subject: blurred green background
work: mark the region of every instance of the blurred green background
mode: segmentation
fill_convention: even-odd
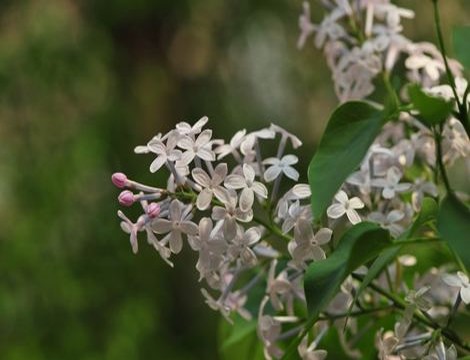
[[[156,132],[167,130],[179,121],[193,121],[208,114],[216,136],[226,138],[242,127],[252,130],[275,122],[300,135],[305,144],[301,152],[303,174],[328,115],[336,105],[329,73],[318,51],[310,46],[300,52],[296,49],[297,21],[302,1],[223,0],[2,0],[0,4],[0,359],[14,360],[65,359],[217,359],[217,316],[204,305],[194,269],[195,257],[188,248],[175,259],[175,270],[167,267],[150,247],[143,246],[135,257],[131,252],[127,235],[121,232],[116,214],[118,190],[109,181],[113,171],[123,171],[133,178],[146,182],[163,181],[148,174],[151,158],[133,155],[133,146],[146,143]],[[434,40],[429,2],[421,0],[400,2],[419,11],[417,18],[406,26],[411,37],[421,40]],[[468,0],[456,0],[443,3],[444,27],[470,22]],[[322,17],[317,6],[313,6],[314,19]],[[130,210],[128,214],[134,219],[138,212]]]

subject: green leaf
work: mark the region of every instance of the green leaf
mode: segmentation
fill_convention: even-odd
[[[226,360],[246,359],[253,360],[263,360],[263,356],[262,347],[256,333],[256,329],[257,323],[256,319],[248,321],[237,315],[235,315],[233,324],[228,323],[224,318],[220,319],[219,332],[219,351],[221,359]]]
[[[454,28],[453,33],[453,47],[455,56],[462,64],[466,69],[470,68],[470,50],[469,46],[470,32],[470,26],[460,26]]]
[[[362,292],[383,270],[399,253],[404,245],[403,243],[384,250],[382,252],[375,260],[370,267],[355,294],[354,300],[348,310],[348,317],[353,308],[354,305]],[[396,241],[401,241],[409,239],[425,224],[430,221],[436,219],[438,210],[437,204],[435,200],[426,196],[422,202],[421,209],[417,217],[409,229],[402,234]]]
[[[325,260],[311,263],[307,269],[304,280],[304,286],[308,310],[309,314],[306,326],[308,330],[316,321],[321,311],[323,311],[339,290],[340,286],[347,276],[360,266],[371,260],[375,257],[384,249],[391,245],[391,241],[389,232],[375,224],[368,222],[362,222],[347,230],[341,238],[338,246],[332,254]],[[298,336],[290,345],[283,359],[290,359],[294,356],[297,347],[301,340]]]
[[[358,166],[366,154],[368,149],[379,133],[386,120],[384,112],[368,103],[357,101],[353,101],[342,104],[333,112],[317,150],[311,161],[308,171],[308,176],[312,194],[312,206],[313,214],[316,219],[321,217],[334,196],[344,181]]]
[[[408,85],[408,93],[414,108],[419,111],[420,114],[419,119],[426,125],[430,127],[437,124],[443,123],[451,113],[454,107],[453,102],[427,94],[416,84]]]
[[[441,237],[447,241],[453,252],[459,256],[467,268],[470,268],[470,253],[469,249],[470,245],[470,209],[452,194],[448,194],[441,204],[438,215],[437,226]]]

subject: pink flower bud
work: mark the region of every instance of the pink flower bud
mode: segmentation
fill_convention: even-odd
[[[134,196],[134,195],[131,191],[127,190],[125,190],[120,193],[118,197],[118,200],[121,205],[129,207],[129,206],[133,205],[134,201],[135,201]]]
[[[150,203],[147,208],[147,215],[151,218],[155,218],[159,216],[160,212],[160,205],[157,203]]]
[[[124,173],[118,172],[117,172],[112,175],[112,181],[115,186],[119,188],[124,188],[126,185],[128,181],[127,177]]]

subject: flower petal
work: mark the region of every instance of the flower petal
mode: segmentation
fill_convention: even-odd
[[[281,168],[278,166],[274,165],[270,167],[266,169],[266,170],[264,173],[264,180],[267,182],[271,182],[275,180],[280,174],[281,172]]]
[[[254,182],[252,185],[252,189],[255,193],[261,197],[266,199],[268,196],[268,191],[265,185],[260,182]]]
[[[166,161],[166,155],[160,155],[151,163],[150,168],[150,172],[153,173],[154,173],[159,170]]]
[[[251,209],[253,205],[254,199],[254,194],[252,189],[248,188],[244,188],[241,193],[239,202],[240,204],[240,209],[243,211],[247,211]]]
[[[209,187],[211,184],[211,180],[209,176],[203,169],[199,168],[194,168],[191,173],[194,180],[199,184],[204,187]]]
[[[245,187],[246,186],[246,182],[245,178],[240,175],[230,175],[225,179],[224,184],[228,189],[240,189]]]
[[[346,212],[346,214],[350,222],[354,225],[360,222],[361,222],[361,218],[358,213],[354,210],[352,209],[348,209]]]
[[[206,210],[210,205],[213,196],[213,192],[209,189],[205,187],[198,195],[196,203],[196,207],[200,210]]]
[[[335,199],[341,204],[345,204],[348,200],[348,197],[346,193],[342,190],[341,190],[335,195]]]
[[[327,213],[328,217],[335,219],[339,218],[344,215],[346,211],[343,204],[334,204],[329,207],[328,206]]]

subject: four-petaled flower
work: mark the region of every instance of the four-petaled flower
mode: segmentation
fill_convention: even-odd
[[[320,246],[326,244],[331,240],[332,230],[327,228],[320,228],[315,235],[311,225],[311,221],[306,219],[301,218],[297,221],[297,225],[294,229],[294,241],[289,242],[288,249],[293,259],[295,264],[302,264],[304,261],[312,259],[316,261],[322,260],[326,258],[325,252]]]
[[[210,161],[215,161],[215,155],[211,148],[211,144],[212,130],[207,129],[201,132],[195,140],[188,136],[184,136],[178,140],[178,146],[186,151],[182,154],[181,158],[181,162],[185,165],[187,165],[193,161],[195,157],[203,160]]]
[[[298,162],[298,158],[293,155],[286,155],[280,159],[273,157],[264,160],[263,163],[271,166],[264,172],[264,178],[266,182],[272,182],[283,173],[285,175],[292,180],[297,181],[299,177],[298,171],[291,166]]]
[[[160,169],[167,161],[176,161],[181,159],[182,153],[179,149],[175,149],[179,135],[175,132],[171,132],[166,140],[166,145],[163,140],[157,137],[153,139],[148,143],[147,147],[150,152],[157,154],[157,156],[150,166],[150,170],[153,174]],[[136,151],[138,150],[136,147]]]
[[[226,188],[235,190],[242,189],[240,197],[240,209],[245,212],[250,210],[252,208],[254,200],[254,192],[258,195],[263,198],[267,198],[268,192],[266,186],[260,182],[255,181],[255,173],[254,168],[247,164],[243,164],[243,175],[233,174],[228,176],[225,180],[224,184]]]
[[[397,167],[393,166],[394,167],[389,168],[386,174],[386,178],[382,178],[374,179],[371,182],[372,185],[378,187],[383,188],[382,192],[382,196],[386,199],[391,199],[395,197],[396,193],[404,192],[411,188],[411,183],[399,183],[402,176],[401,171]]]
[[[341,217],[346,214],[349,220],[353,224],[357,224],[362,220],[356,210],[364,207],[364,204],[360,198],[356,197],[349,199],[347,195],[344,191],[340,190],[335,196],[335,198],[338,203],[333,204],[328,207],[327,212],[328,217],[333,219],[337,219]]]
[[[212,175],[212,179],[202,168],[196,168],[192,170],[192,176],[196,182],[203,187],[203,188],[198,195],[196,205],[199,210],[205,210],[209,207],[211,202],[214,194],[221,202],[224,195],[227,190],[220,185],[224,180],[226,176],[228,171],[227,164],[221,163],[216,166]]]
[[[163,234],[168,233],[162,240],[163,243],[169,242],[170,250],[176,254],[180,252],[183,245],[182,234],[195,235],[198,233],[198,226],[190,220],[192,216],[191,212],[192,208],[191,206],[184,206],[179,200],[173,200],[170,205],[169,210],[169,219],[159,218],[153,221],[152,228],[157,234]]]

